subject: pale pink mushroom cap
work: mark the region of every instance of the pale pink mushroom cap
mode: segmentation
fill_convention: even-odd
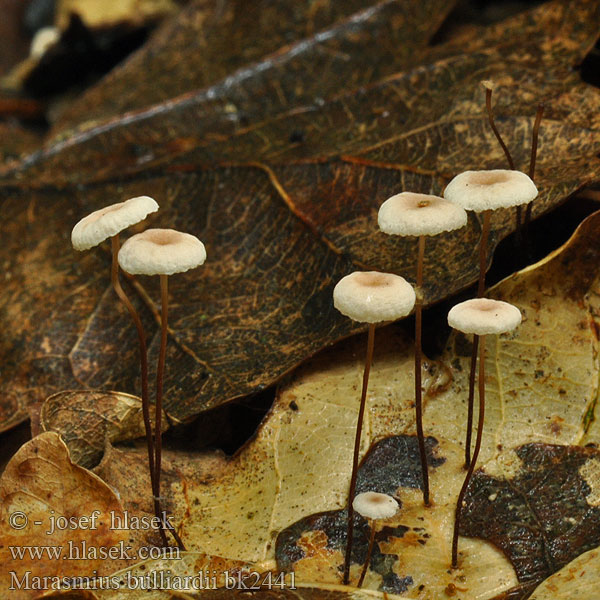
[[[385,519],[393,517],[398,511],[399,506],[396,500],[389,495],[375,492],[365,492],[355,496],[352,505],[354,510],[364,517],[370,519]]]
[[[468,210],[479,212],[527,204],[536,198],[538,191],[534,183],[526,174],[519,171],[498,169],[496,170],[466,171],[456,176],[449,182],[444,192],[444,197]]]
[[[393,274],[370,271],[366,272],[354,272],[341,279],[334,288],[333,297],[335,308],[345,315],[358,322],[376,323],[386,321],[396,320],[409,314],[415,303],[416,296],[413,288],[405,279],[397,275]]]
[[[131,237],[124,243],[119,252],[118,259],[119,264],[124,271],[131,274],[154,275],[171,275],[175,273],[184,272],[203,264],[206,258],[206,253],[204,245],[197,237],[171,229],[149,229]]]
[[[464,209],[457,204],[438,196],[409,192],[403,192],[391,197],[382,204],[378,213],[378,222],[380,230],[387,234],[407,236],[435,235],[447,231],[451,231],[465,226],[467,222],[467,215]]]
[[[74,249],[81,251],[89,249],[99,244],[108,238],[112,237],[128,227],[142,221],[149,214],[157,211],[159,207],[155,200],[147,196],[139,196],[126,201],[108,206],[93,212],[79,221],[72,230],[71,239]]]
[[[511,304],[502,301],[484,298],[476,298],[455,305],[448,313],[448,324],[453,328],[467,334],[484,335],[505,333],[514,329],[521,323],[521,313],[518,308]]]

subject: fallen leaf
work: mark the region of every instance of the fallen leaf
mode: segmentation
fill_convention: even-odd
[[[177,11],[178,6],[176,0],[58,0],[55,12],[55,23],[58,28],[63,30],[67,28],[72,15],[76,14],[89,28],[96,28],[109,27],[118,25],[139,26],[161,19]]]
[[[342,343],[312,359],[285,385],[254,439],[230,460],[217,453],[203,455],[174,451],[165,451],[163,492],[169,513],[190,550],[271,569],[295,567],[299,582],[309,585],[318,580],[337,586],[340,574],[343,510],[346,501],[364,352],[361,338]],[[378,485],[382,491],[398,494],[403,506],[397,520],[381,533],[379,551],[366,581],[366,586],[388,585],[392,594],[404,580],[407,595],[418,595],[420,584],[438,594],[460,589],[466,580],[470,597],[486,599],[495,593],[519,598],[532,588],[521,586],[509,561],[487,541],[461,537],[461,572],[447,574],[454,503],[462,478],[462,448],[465,426],[466,368],[458,368],[470,353],[468,342],[454,335],[441,361],[425,361],[425,424],[433,457],[431,473],[433,507],[425,512],[418,487],[418,462],[414,431],[412,343],[398,326],[378,330],[374,363],[371,373],[361,453],[364,457],[359,486]],[[600,215],[591,215],[561,249],[539,263],[505,280],[489,292],[495,297],[510,299],[524,309],[526,318],[518,331],[489,344],[486,423],[482,456],[495,460],[503,477],[518,472],[522,462],[507,443],[501,452],[496,442],[505,438],[516,447],[534,441],[565,445],[544,447],[547,454],[565,452],[582,458],[572,477],[591,488],[579,501],[595,502],[600,493],[595,487],[594,450],[568,447],[582,440],[585,418],[597,395],[599,368],[594,316],[597,303],[598,232]],[[151,514],[144,449],[117,449],[109,447],[95,473],[120,492],[125,508],[133,514]],[[581,541],[566,543],[562,557],[582,550],[596,531],[590,526]],[[363,524],[351,572],[357,577],[366,543]],[[583,511],[571,516],[585,530]],[[535,377],[541,367],[552,374]],[[508,392],[519,389],[515,398]]]
[[[579,600],[595,600],[600,583],[598,579],[600,572],[600,552],[597,548],[581,555],[554,574],[537,587],[530,598],[530,600]]]
[[[122,552],[131,543],[130,532],[112,528],[112,517],[124,518],[122,506],[114,492],[98,477],[71,462],[67,448],[56,433],[45,433],[25,444],[8,463],[0,481],[0,560],[4,567],[0,573],[0,590],[4,596],[18,600],[38,597],[40,590],[55,589],[62,578],[103,576],[131,562]],[[114,547],[114,560],[106,560],[106,556],[101,556],[102,548],[108,552]],[[62,519],[70,520],[66,529],[58,528],[65,524]]]
[[[41,407],[40,424],[42,431],[53,431],[59,433],[69,448],[70,458],[75,464],[87,468],[95,466],[103,455],[107,442],[114,443],[144,437],[145,433],[141,401],[138,397],[116,392],[70,391],[56,394],[48,398]],[[154,409],[151,409],[151,420],[153,423]]]
[[[165,409],[176,420],[186,420],[204,410],[271,385],[309,355],[359,329],[337,314],[330,304],[333,282],[356,268],[392,269],[411,277],[414,271],[414,240],[393,240],[376,232],[375,215],[381,201],[401,187],[438,194],[449,177],[466,166],[497,166],[503,159],[481,113],[483,94],[479,79],[500,76],[514,104],[498,121],[513,128],[507,140],[513,146],[529,139],[535,99],[547,98],[549,116],[542,129],[539,180],[542,191],[533,213],[545,212],[597,176],[599,142],[596,130],[574,118],[566,124],[554,117],[573,103],[564,96],[583,85],[571,65],[580,62],[599,30],[593,17],[600,4],[592,0],[576,3],[554,2],[551,20],[542,17],[543,7],[511,22],[530,34],[508,52],[498,26],[490,34],[490,45],[484,52],[460,54],[449,44],[446,58],[404,66],[404,71],[374,86],[264,119],[219,142],[193,138],[194,150],[169,146],[161,126],[180,136],[167,114],[183,125],[186,135],[195,135],[177,103],[146,114],[143,119],[125,117],[106,127],[70,137],[25,160],[3,189],[4,207],[16,222],[8,229],[3,254],[13,278],[0,299],[0,305],[25,322],[52,323],[44,329],[12,328],[2,348],[9,383],[3,389],[4,428],[23,420],[27,404],[84,380],[89,387],[112,388],[132,392],[137,367],[131,347],[114,345],[115,331],[132,333],[126,318],[118,321],[106,291],[107,279],[84,273],[88,263],[64,259],[64,237],[77,218],[111,199],[153,192],[163,209],[149,224],[178,227],[198,234],[207,245],[210,257],[201,274],[175,277]],[[440,237],[428,245],[426,301],[433,302],[473,282],[477,271],[470,251],[480,234],[479,222],[473,217],[463,232]],[[24,227],[35,230],[24,216],[24,206],[37,205],[38,231],[53,225],[64,234],[32,242],[25,255],[15,255],[22,244]],[[68,291],[80,288],[86,298],[63,315],[60,329],[51,322],[48,307],[62,304]],[[512,211],[497,211],[490,248],[515,227]],[[42,306],[31,282],[30,270],[38,264],[48,275]],[[135,287],[148,308],[157,314],[155,286],[139,281]],[[38,177],[52,186],[28,191],[24,182]],[[156,326],[151,325],[151,353],[157,352]],[[600,93],[588,91],[590,106],[600,105]],[[349,55],[349,62],[362,71],[358,53]],[[95,254],[94,266],[107,261]],[[410,25],[403,20],[396,35]],[[152,118],[165,121],[155,128]],[[520,161],[527,149],[514,154]],[[19,298],[18,309],[8,299]],[[165,156],[157,154],[157,140]],[[102,353],[94,336],[100,336]]]
[[[509,557],[524,588],[522,597],[526,597],[537,585],[578,556],[600,544],[600,453],[597,449],[566,446],[551,446],[540,444],[529,444],[509,451],[509,456],[502,455],[476,472],[465,498],[461,534],[491,541]]]
[[[363,586],[381,592],[401,595],[410,598],[441,598],[452,589],[463,598],[484,599],[515,586],[517,582],[513,569],[502,554],[490,545],[471,540],[461,540],[461,564],[458,570],[450,569],[450,552],[456,499],[464,476],[462,451],[457,445],[440,440],[428,439],[434,448],[430,480],[431,493],[435,500],[430,508],[424,508],[420,486],[420,466],[416,436],[394,436],[381,440],[370,448],[360,465],[357,492],[372,491],[393,495],[399,501],[400,509],[397,515],[378,524],[373,555]],[[347,512],[343,510],[310,515],[283,530],[277,538],[276,552],[278,569],[295,572],[299,581],[323,581],[327,583],[341,583],[345,547]],[[370,528],[366,520],[357,515],[350,574],[350,581],[356,583],[366,558]]]
[[[77,101],[53,130],[62,139],[70,129],[88,129],[103,121],[119,117],[123,112],[138,113],[140,119],[154,105],[168,101],[175,113],[172,126],[182,119],[189,124],[180,141],[188,144],[191,131],[226,131],[243,125],[250,119],[313,101],[315,97],[326,98],[340,91],[340,86],[347,90],[366,84],[415,62],[417,54],[424,52],[431,37],[455,3],[435,0],[399,3],[389,0],[370,3],[361,0],[308,3],[300,1],[262,0],[250,6],[243,0],[236,0],[225,3],[202,0],[193,2],[175,21],[166,25],[155,36],[152,42]],[[172,105],[172,99],[179,97],[180,101]]]

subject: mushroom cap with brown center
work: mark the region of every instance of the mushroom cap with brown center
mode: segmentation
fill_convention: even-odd
[[[536,198],[538,191],[534,183],[526,174],[519,171],[499,169],[495,170],[466,171],[453,178],[448,184],[444,192],[444,197],[468,210],[479,212],[527,204]]]
[[[354,510],[364,517],[370,519],[385,519],[393,517],[398,511],[399,507],[398,502],[392,497],[386,494],[375,492],[364,492],[355,496],[352,505]]]
[[[354,272],[340,280],[335,287],[333,294],[334,306],[343,314],[358,322],[376,323],[386,321],[391,321],[405,316],[410,313],[415,303],[416,296],[413,288],[405,279],[397,275],[372,271],[366,272]]]
[[[438,196],[409,192],[403,192],[391,197],[382,204],[378,213],[378,223],[382,233],[407,236],[435,235],[447,231],[451,231],[465,226],[467,222],[467,215],[464,209],[457,204]]]
[[[108,238],[112,237],[128,227],[142,221],[149,214],[157,211],[159,207],[155,200],[148,196],[141,196],[108,206],[93,212],[79,221],[72,230],[71,239],[74,249],[81,251],[89,249],[99,244]]]
[[[171,275],[175,273],[187,271],[203,264],[206,258],[206,253],[204,245],[197,237],[171,229],[149,229],[141,233],[134,235],[124,243],[119,252],[118,257],[119,264],[124,271],[131,274],[154,275]]]
[[[514,329],[521,323],[521,313],[516,306],[502,301],[484,298],[475,298],[455,305],[448,313],[448,324],[453,328],[467,334],[483,335],[504,333]]]

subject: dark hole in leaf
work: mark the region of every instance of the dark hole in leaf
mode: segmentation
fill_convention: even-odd
[[[248,397],[234,401],[205,412],[189,423],[176,426],[169,430],[165,435],[165,444],[168,448],[195,451],[208,448],[220,450],[231,457],[255,436],[256,430],[271,407],[275,398],[275,387],[270,387],[258,393]]]
[[[461,0],[455,7],[430,41],[431,46],[439,45],[448,41],[458,28],[467,25],[483,26],[493,24],[530,9],[543,3],[542,0],[525,0],[509,1],[487,0]]]
[[[24,81],[24,90],[36,98],[63,92],[76,85],[88,85],[111,69],[146,41],[149,31],[147,27],[135,28],[127,26],[119,26],[91,32],[77,15],[72,15],[68,28],[63,34],[59,42],[42,57],[39,63]]]
[[[582,80],[587,83],[596,87],[600,87],[600,42],[598,42],[585,58],[579,68]]]

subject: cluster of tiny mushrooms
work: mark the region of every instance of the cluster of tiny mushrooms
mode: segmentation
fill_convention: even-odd
[[[468,408],[464,466],[466,475],[456,503],[451,555],[452,568],[458,567],[458,533],[463,502],[481,447],[485,409],[485,336],[510,332],[521,323],[521,314],[518,308],[508,303],[483,297],[491,210],[517,207],[517,233],[522,225],[521,206],[528,205],[525,221],[527,226],[531,213],[531,204],[538,192],[533,180],[537,150],[537,139],[544,106],[539,104],[534,126],[529,175],[515,170],[512,158],[495,125],[491,105],[493,85],[487,80],[484,84],[489,123],[507,158],[510,170],[466,171],[453,178],[445,188],[443,197],[405,191],[386,200],[379,209],[378,226],[385,234],[417,237],[416,289],[399,275],[374,271],[354,272],[341,279],[333,290],[333,304],[340,312],[356,321],[368,324],[367,349],[356,429],[348,503],[346,546],[342,583],[349,584],[355,511],[368,520],[371,530],[367,554],[357,585],[361,587],[371,559],[377,521],[394,517],[400,508],[397,500],[391,496],[371,491],[355,495],[362,427],[374,344],[375,324],[398,320],[415,310],[415,400],[416,426],[421,466],[424,507],[430,507],[429,477],[422,417],[422,361],[421,338],[423,298],[423,267],[426,237],[463,228],[467,222],[467,210],[484,213],[479,248],[479,275],[477,297],[457,304],[448,312],[448,323],[454,329],[474,336],[469,383]],[[149,196],[141,196],[95,211],[77,223],[72,232],[72,245],[77,250],[87,250],[110,238],[112,246],[111,280],[114,290],[132,317],[138,333],[141,373],[142,408],[155,516],[162,525],[159,529],[164,546],[168,544],[166,532],[170,532],[181,549],[185,549],[184,543],[162,509],[160,491],[162,439],[162,393],[167,339],[168,275],[187,271],[203,264],[206,258],[205,246],[195,236],[170,229],[149,229],[132,236],[120,248],[119,235],[121,231],[140,222],[158,209],[158,204]],[[154,433],[151,422],[146,338],[140,317],[119,283],[119,266],[129,275],[159,275],[161,292],[161,339],[156,377]],[[471,455],[475,378],[479,358],[478,384],[479,406],[475,445]]]

